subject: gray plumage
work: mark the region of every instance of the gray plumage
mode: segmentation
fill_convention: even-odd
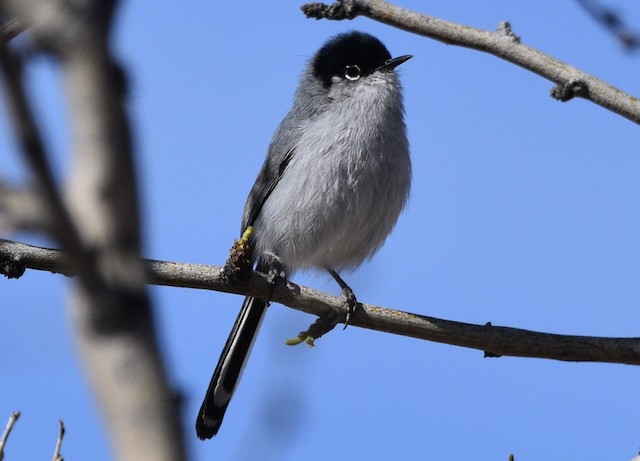
[[[292,108],[276,130],[263,165],[247,200],[242,221],[241,232],[251,225],[254,229],[250,242],[250,257],[264,273],[271,270],[275,264],[288,275],[299,269],[353,270],[377,251],[393,228],[408,198],[411,179],[411,165],[405,125],[401,86],[394,68],[411,56],[393,59],[382,43],[373,36],[356,31],[333,37],[312,57],[302,74]],[[247,298],[224,348],[196,423],[199,438],[209,438],[217,433],[268,302]]]

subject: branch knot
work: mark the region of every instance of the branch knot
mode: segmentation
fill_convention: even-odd
[[[26,265],[23,260],[20,256],[15,256],[10,259],[7,259],[3,261],[0,261],[0,273],[4,275],[11,280],[13,278],[17,279],[21,277],[24,273],[26,269]]]
[[[301,9],[307,18],[336,20],[349,19],[355,18],[359,13],[359,9],[356,4],[357,3],[350,0],[340,0],[335,3],[329,5],[322,3],[308,3],[301,6]]]
[[[497,33],[503,37],[506,38],[512,42],[517,44],[521,43],[521,37],[515,34],[512,29],[509,21],[503,21],[498,24]]]
[[[562,102],[566,102],[576,97],[589,97],[589,88],[586,82],[578,79],[571,79],[563,84],[559,84],[552,88],[550,94],[553,98]]]

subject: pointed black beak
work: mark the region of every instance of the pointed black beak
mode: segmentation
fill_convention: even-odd
[[[405,62],[413,57],[412,55],[404,55],[398,57],[387,60],[383,65],[376,69],[376,71],[390,71],[394,69],[401,64]]]

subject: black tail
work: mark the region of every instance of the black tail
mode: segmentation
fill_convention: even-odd
[[[221,425],[225,412],[240,378],[243,369],[249,354],[266,309],[268,303],[255,298],[247,297],[244,302],[223,350],[211,380],[196,421],[196,428],[197,436],[202,440],[209,439],[216,435]]]

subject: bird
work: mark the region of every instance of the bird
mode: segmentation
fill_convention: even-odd
[[[352,307],[356,296],[338,274],[342,271],[352,271],[377,252],[393,229],[409,198],[412,170],[404,114],[403,90],[395,68],[413,56],[405,55],[394,58],[380,40],[365,32],[351,31],[336,35],[327,40],[309,60],[301,75],[291,108],[274,133],[265,159],[247,199],[242,218],[241,235],[248,236],[248,258],[256,271],[288,278],[296,271],[305,270],[327,271],[339,284]],[[220,356],[196,420],[196,434],[202,440],[213,438],[219,430],[270,300],[246,297]]]

